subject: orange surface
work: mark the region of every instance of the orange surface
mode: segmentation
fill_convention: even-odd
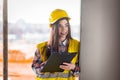
[[[27,59],[25,58],[25,54],[19,50],[9,50],[8,53],[8,75],[9,79],[7,80],[35,80],[35,75],[31,67],[32,62],[33,58],[33,56]],[[0,51],[0,80],[2,80],[3,74],[3,55]],[[78,80],[78,78],[75,79]]]
[[[8,65],[8,75],[10,79],[11,80],[28,80],[26,79],[31,80],[35,80],[35,75],[32,70],[31,67],[31,63],[26,63],[18,62],[20,63],[14,62],[9,62]],[[4,76],[3,75],[2,71],[3,73],[3,66],[2,68],[3,64],[4,63],[0,62],[0,77]]]
[[[32,70],[31,66],[33,57],[30,58],[26,60],[25,57],[24,53],[20,52],[22,51],[16,50],[9,50],[8,53],[8,75],[9,79],[7,80],[35,80],[35,75],[33,71]],[[0,80],[2,79],[3,75],[3,54],[0,53]]]

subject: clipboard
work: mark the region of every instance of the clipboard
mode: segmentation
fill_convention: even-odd
[[[41,71],[42,72],[63,72],[64,70],[58,67],[63,63],[64,62],[70,63],[73,58],[74,56],[75,58],[76,52],[74,53],[67,53],[69,52],[62,53],[54,52],[52,53],[51,53],[50,57],[48,59],[45,65]]]

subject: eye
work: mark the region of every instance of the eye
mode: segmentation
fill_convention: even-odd
[[[66,25],[65,23],[65,27],[69,27],[69,26],[68,22]]]
[[[58,27],[62,27],[62,25],[60,24],[58,24]]]

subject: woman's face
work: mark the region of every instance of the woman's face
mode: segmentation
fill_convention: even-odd
[[[68,33],[68,29],[69,25],[68,21],[65,19],[63,19],[59,21],[58,28],[59,32],[60,40],[61,41],[65,40]]]

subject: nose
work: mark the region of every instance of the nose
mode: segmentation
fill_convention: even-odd
[[[61,29],[64,33],[66,31],[66,27],[64,26],[62,26]]]

